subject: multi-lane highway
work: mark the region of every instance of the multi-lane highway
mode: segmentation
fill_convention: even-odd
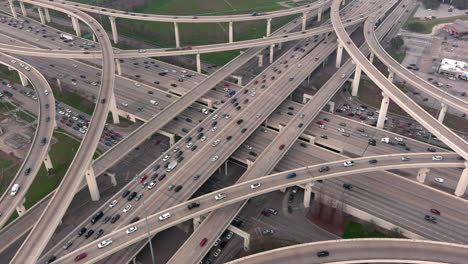
[[[117,251],[148,236],[148,229],[153,234],[185,221],[227,205],[236,203],[258,195],[288,187],[336,177],[372,171],[402,168],[455,167],[464,166],[464,161],[460,160],[458,155],[454,153],[413,153],[411,154],[397,154],[381,156],[375,156],[353,159],[354,166],[343,166],[344,162],[350,159],[336,161],[283,172],[240,183],[199,197],[186,202],[182,202],[177,205],[149,216],[147,218],[131,224],[123,226],[99,239],[101,241],[111,239],[113,243],[103,248],[98,248],[95,242],[88,243],[83,246],[72,251],[57,260],[57,263],[67,263],[77,255],[86,251],[88,263],[92,263]],[[129,234],[125,231],[133,226],[137,226],[137,230]],[[442,156],[444,160],[436,161],[431,158],[435,155]],[[188,209],[188,204],[199,203],[198,207]],[[224,198],[215,199],[216,194],[225,194]],[[410,157],[409,161],[402,161],[402,157]],[[159,218],[166,213],[171,214],[165,218]],[[377,163],[370,163],[369,160],[377,160]],[[253,184],[259,184],[259,187],[252,187]],[[328,166],[328,170],[319,170]]]
[[[12,260],[13,263],[34,263],[40,255],[59,223],[81,182],[87,170],[98,144],[103,129],[106,121],[113,92],[115,66],[113,56],[112,48],[110,41],[101,25],[90,16],[72,8],[68,8],[60,7],[45,1],[23,1],[30,4],[34,3],[40,6],[57,10],[79,19],[90,27],[94,32],[101,45],[103,54],[103,63],[101,83],[102,83],[98,98],[98,103],[95,108],[88,130],[78,150],[76,155],[58,188],[42,215],[35,225],[25,241]]]
[[[37,125],[35,134],[28,152],[22,164],[18,170],[10,185],[0,199],[0,226],[4,225],[17,206],[21,205],[26,194],[48,153],[55,125],[55,102],[52,90],[44,77],[39,71],[29,64],[14,57],[1,53],[0,56],[0,63],[16,70],[30,81],[37,94],[39,105],[39,109],[37,119]],[[13,194],[12,189],[16,185],[18,189]]]

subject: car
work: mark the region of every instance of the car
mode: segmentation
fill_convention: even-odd
[[[218,246],[220,244],[221,240],[219,237],[215,242],[213,246],[214,247]]]
[[[141,193],[138,193],[135,199],[137,201],[141,199],[144,195],[144,194],[140,192]],[[143,186],[146,187],[146,186],[147,185]]]
[[[318,258],[322,257],[326,257],[330,255],[328,251],[320,251],[318,252],[317,253],[317,257],[320,257]]]
[[[175,184],[171,184],[168,186],[168,190],[171,191],[175,188],[176,185]]]
[[[151,190],[152,189],[153,189],[157,182],[156,181],[152,181],[152,183],[151,181],[147,187],[147,189]],[[157,177],[157,174],[156,175]]]
[[[262,209],[261,214],[267,217],[269,217],[271,215],[268,211],[264,210],[263,211]]]
[[[113,208],[118,202],[118,200],[113,200],[109,205],[110,208]]]
[[[325,172],[330,170],[331,169],[327,166],[324,166],[319,168],[319,172]]]
[[[183,187],[182,185],[177,185],[179,186],[176,186],[174,190],[175,192],[179,192]]]
[[[190,210],[196,208],[200,206],[200,203],[196,202],[194,202],[188,205],[187,206],[188,209]]]
[[[218,257],[222,250],[219,248],[218,249],[217,248],[213,254],[214,257]]]
[[[250,184],[251,189],[255,189],[261,186],[261,184],[259,183],[255,183],[251,185]]]
[[[200,242],[199,245],[202,247],[207,243],[208,239],[207,238],[203,238]]]
[[[295,173],[290,173],[286,175],[286,177],[287,179],[294,178],[298,175]]]
[[[134,223],[140,220],[140,218],[138,217],[133,218],[130,222],[130,224]]]
[[[159,221],[162,221],[171,217],[171,214],[169,213],[165,213],[159,216]]]
[[[78,233],[78,237],[82,236],[87,230],[87,228],[86,227],[82,227]]]
[[[142,85],[138,82],[136,82],[133,84],[137,87],[140,87]]]
[[[69,240],[64,244],[63,249],[67,249],[73,244],[73,240]]]
[[[442,178],[435,178],[434,180],[439,183],[444,183],[445,180]]]
[[[409,161],[412,159],[409,157],[405,156],[400,158],[402,159],[400,160],[405,161]]]
[[[233,236],[235,234],[231,231],[229,231],[226,236],[226,238],[225,236],[226,240],[230,240]]]
[[[135,198],[137,194],[137,192],[132,192],[127,198],[128,201],[134,200],[132,199]]]
[[[271,229],[267,229],[261,232],[263,233],[261,234],[266,235],[273,235],[274,233],[275,232]]]
[[[101,235],[105,232],[103,231],[105,230],[102,229],[98,230],[95,234],[95,239],[97,239],[101,236],[103,236]]]
[[[88,238],[94,234],[94,230],[91,229],[89,230],[88,231],[85,235],[85,238]]]
[[[348,190],[350,190],[354,187],[352,185],[348,183],[344,183],[343,185],[343,189],[344,188]]]
[[[105,224],[111,220],[111,216],[107,216],[103,219],[102,223]]]
[[[141,177],[139,181],[141,183],[143,183],[148,177],[149,176],[145,175]]]
[[[75,263],[76,262],[77,262],[85,258],[86,258],[87,254],[86,253],[82,253],[78,255],[74,258]]]
[[[98,245],[98,248],[103,248],[111,244],[112,244],[113,241],[110,239],[106,239],[108,240],[104,240],[99,243],[98,243],[97,247]]]
[[[114,223],[120,219],[120,215],[118,214],[114,215],[111,219],[111,223]]]
[[[437,223],[437,218],[433,216],[427,215],[425,215],[424,218],[425,220],[433,223]]]
[[[93,216],[91,220],[91,224],[95,224],[104,214],[102,210],[99,211]]]
[[[373,160],[369,160],[370,165],[371,164],[374,164],[378,162],[376,159],[371,159]]]
[[[432,160],[435,161],[439,161],[443,160],[443,157],[441,156],[432,156]]]
[[[163,174],[159,176],[158,180],[161,181],[166,177],[166,174]]]
[[[170,156],[171,155],[167,154],[163,157],[163,161],[167,161],[170,157]]]
[[[270,208],[266,210],[268,211],[266,212],[272,213],[270,214],[277,215],[278,213],[278,211],[274,209]]]
[[[137,231],[138,227],[137,229],[137,226],[133,226],[129,228],[126,230],[127,235],[128,234],[130,234],[136,231]]]
[[[427,147],[427,151],[432,152],[436,152],[436,149],[434,148],[429,147],[428,149]]]
[[[279,150],[283,150],[285,146],[285,144],[281,144],[279,147]]]
[[[217,146],[220,142],[220,141],[221,140],[217,139],[213,141],[212,144],[213,147]]]
[[[343,164],[344,167],[349,167],[354,166],[354,162],[352,161],[345,161]]]
[[[216,195],[215,198],[216,201],[221,200],[227,197],[227,194],[225,193],[220,193]]]
[[[218,155],[215,155],[212,159],[211,158],[212,162],[214,162],[219,158]]]
[[[123,191],[122,198],[124,198],[130,194],[130,191],[129,190],[126,190],[124,193]]]
[[[186,146],[187,149],[190,149],[193,145],[192,141],[191,143],[190,141]]]
[[[55,255],[52,255],[46,262],[45,260],[45,264],[49,264],[55,261],[57,258]]]

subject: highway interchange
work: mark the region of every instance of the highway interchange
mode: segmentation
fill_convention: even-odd
[[[195,126],[191,125],[191,131],[182,133],[184,137],[165,153],[173,155],[181,150],[187,153],[193,145],[200,144],[197,149],[191,150],[195,154],[184,155],[188,161],[184,162],[184,166],[179,166],[169,174],[162,184],[158,184],[159,192],[153,191],[151,202],[161,204],[161,201],[165,201],[165,207],[153,207],[154,212],[179,203],[190,198],[193,193],[225,160],[231,156],[256,129],[287,97],[325,58],[333,52],[336,46],[322,44],[333,40],[327,36],[319,36],[318,44],[302,41],[300,45],[309,44],[297,49],[288,51],[264,71],[263,75],[272,79],[267,81],[268,86],[261,88],[262,79],[266,81],[265,77],[259,77],[250,81],[246,86],[237,88],[237,93],[227,102],[221,105],[201,123]],[[99,175],[103,173],[122,158],[135,147],[142,143],[148,136],[161,129],[170,121],[183,112],[203,96],[209,92],[213,95],[211,89],[223,80],[248,60],[256,56],[263,49],[253,48],[248,50],[231,62],[203,80],[177,100],[165,104],[164,101],[158,101],[161,106],[160,111],[154,117],[150,116],[144,119],[150,120],[104,155],[93,163],[94,174]],[[258,175],[266,175],[271,171],[283,155],[308,126],[334,93],[328,89],[323,89],[329,93],[324,93],[328,99],[320,100],[319,93],[300,110],[295,115],[286,128],[273,140],[274,144],[267,147],[265,152],[258,157],[250,169],[255,171],[255,167],[259,168]],[[439,139],[452,146],[458,144],[459,148],[454,147],[457,153],[461,151],[460,155],[465,156],[463,149],[467,143],[441,125],[437,125],[445,134],[438,134]],[[113,76],[113,63],[111,48],[104,48],[103,52],[105,61],[102,65],[112,68],[107,74],[103,73],[103,76]],[[194,186],[190,189],[184,188],[175,196],[173,191],[166,189],[172,184],[176,183],[180,185],[181,180]],[[335,82],[324,86],[333,89],[338,89],[345,80],[341,75],[344,70],[340,69],[334,78]],[[142,215],[140,204],[134,203],[131,210],[126,219],[130,219],[137,215]],[[82,178],[73,180],[75,188],[67,188],[68,193],[67,198],[71,199]],[[193,178],[187,178],[186,175],[191,175],[194,170],[203,172],[200,176],[199,181],[193,184]],[[156,164],[163,164],[162,160],[157,160],[138,176],[142,176],[152,171]],[[283,152],[276,153],[271,150],[277,149],[283,139],[289,140],[282,148]],[[200,139],[199,133],[205,133],[207,138],[206,143],[191,143]],[[105,212],[121,210],[126,204],[119,203],[116,208]],[[196,103],[190,113],[194,114],[199,112],[199,107]],[[133,182],[128,184],[129,189],[138,187],[139,183]],[[352,75],[352,66],[348,66],[346,76]],[[467,102],[455,102],[450,106],[457,107]],[[63,216],[67,206],[59,205]],[[222,142],[213,147],[214,139],[218,139]],[[154,91],[161,95],[168,95],[169,93],[162,91]],[[277,155],[274,162],[269,162],[273,159],[267,155]],[[101,92],[103,86],[110,81],[102,80]],[[51,236],[54,229],[52,225],[48,230]],[[103,258],[102,250],[94,249]],[[268,105],[261,105],[261,101],[269,101]],[[308,105],[315,106],[314,109],[307,110]],[[38,249],[39,253],[34,253],[33,257],[39,256],[41,249]],[[132,95],[121,95],[125,100]],[[320,101],[319,105],[313,105],[314,100]],[[343,30],[341,38],[347,37]],[[244,114],[251,117],[241,119]],[[108,204],[104,203],[103,208],[108,208]],[[56,8],[46,3],[48,8]],[[277,71],[283,71],[282,75],[278,75]],[[458,162],[458,166],[463,166],[463,162]],[[124,223],[120,220],[118,228]],[[100,113],[107,113],[107,108]],[[191,260],[192,256],[184,255]],[[102,129],[95,133],[101,134]],[[374,52],[379,56],[374,46]],[[132,81],[128,80],[130,84],[132,88]],[[459,141],[453,145],[452,141]],[[218,145],[222,143],[222,150]],[[194,155],[200,151],[204,153]],[[345,43],[345,48],[350,49]],[[301,121],[306,116],[307,120]],[[432,125],[432,120],[427,119]],[[44,237],[44,242],[49,238]],[[99,98],[96,102],[102,102]],[[234,98],[238,102],[232,102]],[[57,245],[59,249],[63,245]],[[233,133],[234,129],[239,132]],[[117,197],[122,194],[118,192]],[[431,164],[424,164],[431,167]],[[242,120],[241,125],[238,120]],[[318,33],[314,32],[311,36]],[[42,242],[33,242],[37,244]],[[80,225],[77,230],[81,229]],[[335,1],[335,9],[337,5]],[[233,84],[232,89],[235,89]]]

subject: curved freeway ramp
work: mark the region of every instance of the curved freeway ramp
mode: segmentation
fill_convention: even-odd
[[[331,20],[334,28],[339,40],[355,63],[360,66],[367,75],[377,86],[408,114],[448,146],[467,160],[468,160],[468,143],[429,114],[421,107],[412,100],[390,81],[371,63],[367,59],[359,50],[346,32],[341,20],[339,13],[340,0],[333,0],[331,12]],[[381,15],[385,14],[382,10]]]
[[[12,263],[24,264],[36,262],[56,228],[59,224],[80,184],[86,171],[89,167],[93,156],[96,149],[108,115],[110,99],[113,95],[114,77],[115,67],[112,48],[110,41],[103,28],[99,23],[90,16],[80,11],[70,8],[63,7],[50,1],[42,1],[22,0],[22,2],[56,10],[79,19],[93,30],[101,45],[103,56],[103,65],[101,81],[102,85],[100,89],[95,110],[91,119],[89,129],[80,145],[76,155],[52,199],[36,224],[19,250],[13,258]]]
[[[325,163],[274,174],[234,185],[179,204],[161,212],[156,213],[130,225],[122,227],[102,237],[97,241],[89,243],[72,251],[66,255],[58,259],[53,263],[70,263],[74,257],[83,252],[87,253],[86,263],[93,263],[148,237],[148,232],[152,235],[183,222],[212,211],[262,194],[292,186],[335,177],[346,176],[367,172],[392,169],[442,167],[465,167],[465,162],[455,153],[415,153],[411,154],[398,154],[374,156],[354,159],[354,167],[344,167],[343,163],[349,159]],[[104,248],[98,249],[97,243],[111,238],[113,243]],[[193,202],[201,203],[199,207],[190,210],[186,207]],[[225,193],[226,197],[218,201],[214,199],[215,194]],[[126,230],[132,226],[137,226],[137,231],[127,235]],[[443,157],[443,161],[435,161],[431,158],[434,154]],[[328,166],[330,171],[319,172],[319,167]],[[162,220],[159,217],[166,213],[170,213],[170,217]],[[375,158],[379,162],[371,164],[367,161]],[[250,188],[255,183],[261,184],[258,188]],[[402,161],[402,157],[410,157],[409,161]],[[295,177],[285,177],[295,172]]]
[[[36,131],[27,155],[8,188],[0,199],[0,227],[5,224],[17,206],[22,204],[25,196],[29,188],[32,184],[40,168],[42,163],[48,154],[49,148],[55,125],[55,102],[52,91],[49,84],[41,73],[36,69],[30,65],[14,57],[0,53],[0,63],[5,65],[18,71],[25,76],[31,83],[36,92],[38,99],[38,119]],[[15,196],[11,196],[10,191],[14,184],[18,184],[21,186]],[[46,89],[48,95],[44,94]],[[24,68],[29,66],[28,70]]]
[[[369,262],[374,263],[378,262],[391,263],[444,264],[448,263],[455,264],[464,264],[468,258],[468,246],[457,244],[419,240],[397,239],[382,239],[374,238],[372,239],[355,239],[339,240],[301,244],[272,250],[252,255],[228,262],[227,264],[240,264],[289,263],[292,259],[295,264],[325,263],[330,264],[344,264]],[[324,250],[329,252],[329,257],[318,257],[317,253]]]
[[[375,33],[375,24],[377,23],[378,19],[375,14],[366,20],[364,27],[365,37],[367,43],[372,51],[380,60],[383,63],[394,73],[404,80],[404,81],[422,92],[427,94],[436,99],[441,99],[443,103],[456,109],[464,113],[468,113],[468,101],[456,97],[434,86],[426,81],[407,69],[391,57],[384,49],[379,42]]]

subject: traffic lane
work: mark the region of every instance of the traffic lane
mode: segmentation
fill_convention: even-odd
[[[376,157],[380,162],[372,168],[366,161],[367,157],[355,160],[355,164],[351,169],[343,166],[341,161],[327,163],[332,172],[327,172],[321,173],[316,170],[322,165],[311,166],[297,170],[297,179],[291,180],[284,176],[289,172],[280,173],[275,175],[263,177],[261,179],[253,180],[218,191],[214,193],[227,193],[228,196],[222,201],[218,202],[213,199],[213,193],[205,195],[187,202],[181,203],[173,207],[168,209],[163,213],[170,212],[173,219],[165,222],[157,221],[153,222],[154,218],[158,217],[164,212],[159,212],[148,217],[148,221],[152,226],[152,230],[155,232],[161,231],[161,228],[167,228],[167,225],[173,225],[194,217],[194,215],[200,215],[212,210],[211,206],[218,208],[222,205],[232,204],[250,197],[265,193],[282,188],[310,181],[311,177],[317,180],[349,174],[352,170],[356,173],[385,169],[392,167],[413,166],[430,166],[437,164],[428,160],[428,155],[425,153],[416,153],[411,155],[413,159],[408,163],[402,163],[400,159],[401,155],[382,156]],[[145,228],[141,226],[142,231],[137,230],[131,237],[123,232],[130,226],[127,226],[102,237],[102,240],[110,238],[116,243],[120,238],[131,243],[136,242],[138,233],[136,232],[141,232],[140,239],[145,236]],[[87,255],[97,259],[103,258],[109,254],[107,250],[96,250],[94,245],[88,244],[86,246],[74,251],[84,251],[89,252],[93,249],[94,252]],[[438,166],[454,166],[461,164],[457,159],[455,154],[444,154],[446,158],[444,163],[437,163]],[[195,201],[199,202],[202,206],[191,211],[185,208],[190,203]],[[72,252],[56,261],[60,263],[78,252]],[[263,187],[255,189],[250,188],[250,185],[255,182],[260,183]],[[114,250],[120,249],[122,245],[116,246],[114,243],[106,248]],[[134,225],[140,225],[145,222],[141,220]],[[187,212],[191,212],[190,216],[185,215]],[[204,209],[205,205],[209,206]]]
[[[286,263],[294,258],[295,263],[302,263],[307,264],[313,262],[341,263],[351,261],[350,263],[362,261],[372,262],[374,260],[401,260],[401,262],[422,261],[429,261],[437,263],[464,263],[467,253],[466,246],[462,245],[441,243],[417,240],[389,239],[351,239],[347,240],[340,240],[302,244],[289,247],[285,247],[249,256],[228,262],[228,264],[245,263],[270,263],[274,262],[281,263]],[[317,253],[324,250],[329,251],[330,255],[325,258],[318,257]]]

